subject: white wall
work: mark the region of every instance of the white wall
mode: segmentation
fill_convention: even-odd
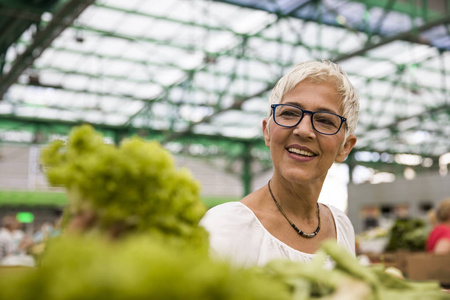
[[[450,197],[450,176],[442,176],[438,174],[432,175],[425,175],[412,180],[398,179],[391,183],[371,184],[367,183],[358,185],[350,184],[348,187],[348,214],[354,226],[357,233],[363,231],[363,220],[361,216],[361,209],[366,206],[374,205],[380,207],[384,205],[394,205],[405,204],[409,206],[409,215],[412,217],[425,217],[425,212],[420,209],[421,204],[433,202],[434,206],[445,197]]]
[[[0,145],[0,189],[8,190],[12,189],[31,190],[43,190],[50,189],[45,177],[39,168],[38,160],[39,154],[39,147],[35,146],[19,145]],[[201,194],[205,196],[230,197],[241,198],[243,194],[243,189],[240,177],[232,174],[225,173],[222,166],[215,165],[205,160],[191,157],[175,156],[177,167],[186,167],[201,184]]]

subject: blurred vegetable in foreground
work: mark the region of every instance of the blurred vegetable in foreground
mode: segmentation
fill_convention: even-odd
[[[450,300],[450,295],[443,292],[438,282],[431,281],[427,282],[420,282],[399,278],[386,272],[384,266],[363,266],[341,246],[334,241],[325,241],[310,264],[280,260],[273,260],[263,267],[263,272],[272,276],[275,281],[284,282],[289,289],[293,300],[310,300],[314,299],[331,300],[420,300]],[[324,268],[324,264],[328,255],[335,264],[333,269]]]
[[[124,139],[119,147],[103,143],[103,136],[88,125],[83,125],[72,130],[67,142],[55,141],[42,150],[41,161],[50,184],[64,186],[67,190],[69,202],[66,212],[66,221],[70,229],[76,229],[80,231],[99,231],[115,237],[131,232],[155,232],[170,236],[176,236],[184,240],[205,245],[207,244],[207,234],[198,224],[206,209],[199,197],[199,185],[186,169],[176,170],[172,155],[155,141],[145,141],[138,137]]]
[[[28,300],[35,299],[55,300],[90,299],[126,300],[130,299],[261,300],[340,300],[389,300],[416,299],[439,300],[450,299],[450,295],[443,293],[437,282],[413,282],[395,277],[385,272],[383,267],[364,267],[341,246],[334,241],[324,242],[311,263],[297,263],[286,260],[274,260],[265,266],[246,269],[237,268],[226,262],[213,260],[206,251],[208,243],[206,231],[197,225],[206,210],[199,199],[199,187],[186,170],[176,170],[170,154],[155,142],[146,142],[138,138],[127,139],[118,147],[104,144],[101,136],[88,125],[73,129],[66,146],[63,142],[55,142],[42,151],[42,159],[48,179],[52,184],[65,186],[68,192],[67,227],[61,236],[50,240],[41,259],[39,267],[0,276],[0,299]],[[331,269],[325,267],[325,262],[330,258],[336,266]]]
[[[58,300],[80,299],[89,300],[107,299],[112,300],[142,299],[249,300],[311,300],[315,299],[330,300],[410,300],[418,299],[439,300],[450,299],[450,295],[443,293],[437,282],[415,282],[401,279],[386,273],[382,267],[364,267],[341,246],[332,241],[324,243],[311,263],[297,263],[286,260],[273,260],[265,266],[245,269],[233,267],[230,263],[213,260],[203,252],[191,247],[176,247],[165,240],[146,235],[136,234],[114,241],[98,235],[85,236],[73,235],[57,238],[51,241],[39,268],[22,273],[11,274],[5,277],[0,277],[0,299],[29,300],[35,299]],[[335,263],[335,267],[330,269],[323,267],[328,255]]]
[[[201,300],[212,299],[246,300],[255,299],[264,300],[269,299],[286,300],[290,297],[282,284],[256,274],[253,270],[235,269],[225,262],[215,262],[202,252],[188,247],[179,249],[152,237],[141,235],[128,236],[117,242],[95,236],[85,237],[73,235],[54,239],[48,246],[39,268],[22,274],[12,274],[0,278],[0,299],[29,300],[39,299],[52,300],[65,300],[74,299],[93,300],[106,299],[111,300],[146,299]]]

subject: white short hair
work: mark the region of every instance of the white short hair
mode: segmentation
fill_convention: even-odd
[[[280,79],[272,90],[269,99],[269,118],[272,112],[270,105],[280,103],[284,95],[296,87],[296,85],[302,81],[307,80],[320,83],[325,82],[329,82],[334,83],[339,94],[342,100],[341,104],[342,116],[346,118],[346,136],[355,132],[359,111],[359,98],[356,90],[350,81],[347,74],[342,69],[339,65],[328,60],[323,60],[319,61],[307,61],[296,65],[285,75]]]

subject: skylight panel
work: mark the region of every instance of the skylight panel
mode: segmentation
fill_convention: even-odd
[[[34,65],[39,68],[45,65],[49,65],[53,60],[54,56],[56,55],[56,51],[51,48],[48,48],[43,52],[39,58],[35,61]]]
[[[163,92],[163,88],[161,86],[154,84],[149,83],[147,84],[144,83],[137,86],[137,87],[133,94],[135,98],[145,100],[150,100],[156,97]]]
[[[368,56],[372,56],[378,58],[383,58],[387,60],[392,58],[393,54],[396,54],[404,51],[410,49],[410,44],[402,41],[396,40],[384,45],[377,47],[374,49],[368,51]]]
[[[200,106],[195,106],[197,107],[185,105],[180,107],[179,113],[181,117],[185,120],[192,122],[199,122],[203,120],[206,117],[212,114],[214,110],[210,107]]]
[[[61,51],[67,48],[69,51],[85,53],[94,53],[98,48],[102,40],[102,36],[97,33],[84,30],[77,30],[69,28],[63,32],[64,38],[58,37],[52,44],[51,49],[53,49]],[[45,50],[48,51],[49,49]]]
[[[34,117],[36,114],[37,109],[33,107],[20,106],[15,108],[15,114],[16,116],[29,117]]]
[[[428,87],[434,89],[438,89],[442,88],[442,80],[443,76],[438,70],[434,71],[428,70],[420,70],[420,72],[414,72],[410,75],[412,75],[412,81],[418,83],[417,92],[421,93],[421,87]]]
[[[243,14],[239,14],[230,25],[232,30],[237,33],[242,34],[252,34],[256,33],[260,31],[269,24],[273,23],[277,17],[273,14],[264,11],[254,10]]]
[[[144,61],[148,59],[151,55],[148,50],[146,45],[145,47],[142,43],[137,42],[137,43],[133,42],[129,42],[127,48],[123,51],[122,56],[125,58],[136,61]]]
[[[81,56],[77,54],[73,53],[65,52],[56,52],[52,54],[52,59],[48,61],[49,65],[46,66],[52,66],[56,67],[60,69],[70,69],[75,67],[79,62],[81,58]]]
[[[129,116],[133,115],[137,113],[143,109],[145,105],[145,102],[143,101],[123,101],[118,109],[122,114]]]
[[[138,84],[134,82],[121,80],[119,81],[118,81],[111,87],[111,91],[112,93],[116,93],[122,95],[133,95],[138,86]]]
[[[126,17],[126,13],[118,11],[102,9],[98,8],[96,12],[95,17],[88,20],[83,20],[83,25],[93,27],[99,30],[110,31],[115,31],[119,27]]]
[[[180,67],[181,68],[187,70],[192,70],[202,65],[204,58],[204,54],[198,51],[197,52],[184,54],[174,58],[174,63]]]
[[[124,102],[119,99],[118,97],[112,96],[104,96],[99,98],[98,97],[98,102],[97,109],[105,113],[110,113],[117,112]]]
[[[361,74],[367,77],[374,78],[381,78],[387,76],[391,74],[395,74],[396,70],[396,65],[386,61],[383,61],[379,62],[372,62],[372,64],[368,66],[364,69],[359,71]]]
[[[97,76],[101,74],[105,67],[103,66],[107,66],[109,61],[108,60],[99,58],[95,56],[84,55],[79,59],[77,64],[73,66],[73,70],[80,73],[85,73],[90,75],[91,76]]]
[[[140,1],[139,6],[139,10],[143,12],[166,16],[172,11],[176,9],[182,3],[181,1],[173,0],[167,0],[163,1],[159,1],[157,6],[154,1]],[[119,1],[121,0],[117,0],[115,1]],[[193,2],[188,2],[191,3]]]
[[[65,75],[63,80],[65,88],[81,90],[86,88],[89,84],[91,80],[87,77],[82,75]]]
[[[133,78],[133,69],[134,71],[136,65],[127,61],[115,60],[111,60],[108,64],[104,64],[102,67],[102,71],[104,74],[108,74],[110,76],[114,76],[121,77],[126,76],[130,78]]]
[[[0,114],[6,115],[11,114],[12,114],[14,110],[13,109],[13,105],[11,103],[7,103],[3,101],[1,102],[0,103]]]
[[[163,85],[167,86],[175,83],[179,81],[183,78],[185,77],[185,73],[180,70],[174,69],[167,69],[165,70],[161,70],[156,78],[154,78],[155,80]]]
[[[149,24],[149,25],[143,33],[143,37],[161,40],[169,42],[175,38],[181,30],[182,31],[186,30],[186,27],[183,28],[181,24],[169,21],[163,20],[155,20]]]
[[[37,117],[45,119],[57,119],[60,111],[56,109],[50,108],[41,108],[43,109],[36,110],[35,113],[35,117]]]
[[[260,136],[261,136],[261,129],[259,129],[255,127],[251,127],[243,128],[241,126],[237,126],[235,127],[223,127],[220,129],[220,133],[224,136],[233,137],[244,138],[248,139],[253,138]]]
[[[100,1],[96,1],[101,5],[104,4],[115,7],[119,7],[125,9],[131,10],[140,8],[143,2],[147,2],[146,1],[140,0],[129,0],[125,1],[121,0],[104,0]]]
[[[82,120],[83,119],[87,121],[87,122],[98,123],[102,123],[103,119],[103,114],[101,113],[102,112],[90,110],[92,111],[87,111],[83,112]]]
[[[5,95],[4,97],[6,100],[10,100],[17,101],[17,100],[22,98],[26,91],[26,87],[22,85],[15,84],[10,87],[8,91]],[[0,101],[0,105],[2,102],[3,101]]]
[[[88,88],[90,92],[97,93],[111,93],[111,89],[117,84],[117,79],[111,78],[105,77],[107,76],[101,76],[97,78],[91,78],[88,82],[87,88]]]
[[[206,41],[205,42],[204,47],[205,51],[213,53],[215,53],[226,50],[231,49],[237,46],[240,42],[240,40],[234,35],[228,32],[218,32],[212,36]]]
[[[246,101],[245,101],[242,106],[242,110],[246,112],[246,111],[255,112],[265,117],[269,110],[270,109],[268,99],[265,101],[262,99],[251,99]]]
[[[430,57],[439,55],[437,49],[424,45],[410,45],[407,47],[405,47],[403,51],[399,51],[392,54],[392,60],[399,64],[411,64],[419,62],[426,60]]]
[[[241,128],[251,126],[260,127],[263,119],[259,114],[254,114],[250,112],[245,112],[237,110],[229,110],[218,115],[214,117],[214,121],[220,127],[226,126],[230,125],[235,126],[239,125]]]
[[[116,114],[111,114],[113,115],[104,115],[103,118],[103,123],[105,123],[111,125],[121,125],[127,122],[128,120],[129,119],[125,116]]]
[[[129,40],[117,38],[109,37],[103,37],[99,39],[98,44],[94,52],[100,55],[111,56],[121,56],[123,52],[127,50],[130,46],[129,44]]]
[[[340,65],[349,75],[353,75],[355,76],[362,75],[361,73],[365,70],[371,67],[374,63],[375,62],[369,59],[371,58],[361,57],[356,56],[351,58],[350,58],[341,62]],[[373,77],[371,76],[365,76],[368,77]]]
[[[228,90],[230,94],[243,95],[249,95],[257,93],[266,88],[267,85],[263,83],[259,82],[255,82],[246,80],[236,80],[231,85]]]
[[[125,35],[130,36],[143,36],[147,31],[151,30],[151,29],[155,22],[148,17],[130,13],[125,15],[124,19],[121,21],[120,26],[116,29],[116,33]]]
[[[77,112],[66,110],[58,113],[58,116],[60,120],[72,121],[76,121],[80,119],[80,114]]]

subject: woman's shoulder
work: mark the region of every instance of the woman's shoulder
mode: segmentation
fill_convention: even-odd
[[[332,205],[328,204],[323,204],[327,207],[328,207],[332,214],[335,219],[335,222],[338,223],[351,224],[351,222],[349,218],[345,212],[338,208]]]
[[[233,224],[249,221],[253,218],[253,215],[249,209],[245,205],[238,201],[234,201],[232,202],[228,202],[214,206],[207,211],[201,221],[201,224],[205,226],[206,225],[214,224],[218,225]]]
[[[325,204],[325,206],[329,208],[333,216],[335,222],[337,234],[337,242],[345,246],[351,253],[355,254],[355,235],[354,228],[349,218],[346,213],[341,210],[333,205]]]

